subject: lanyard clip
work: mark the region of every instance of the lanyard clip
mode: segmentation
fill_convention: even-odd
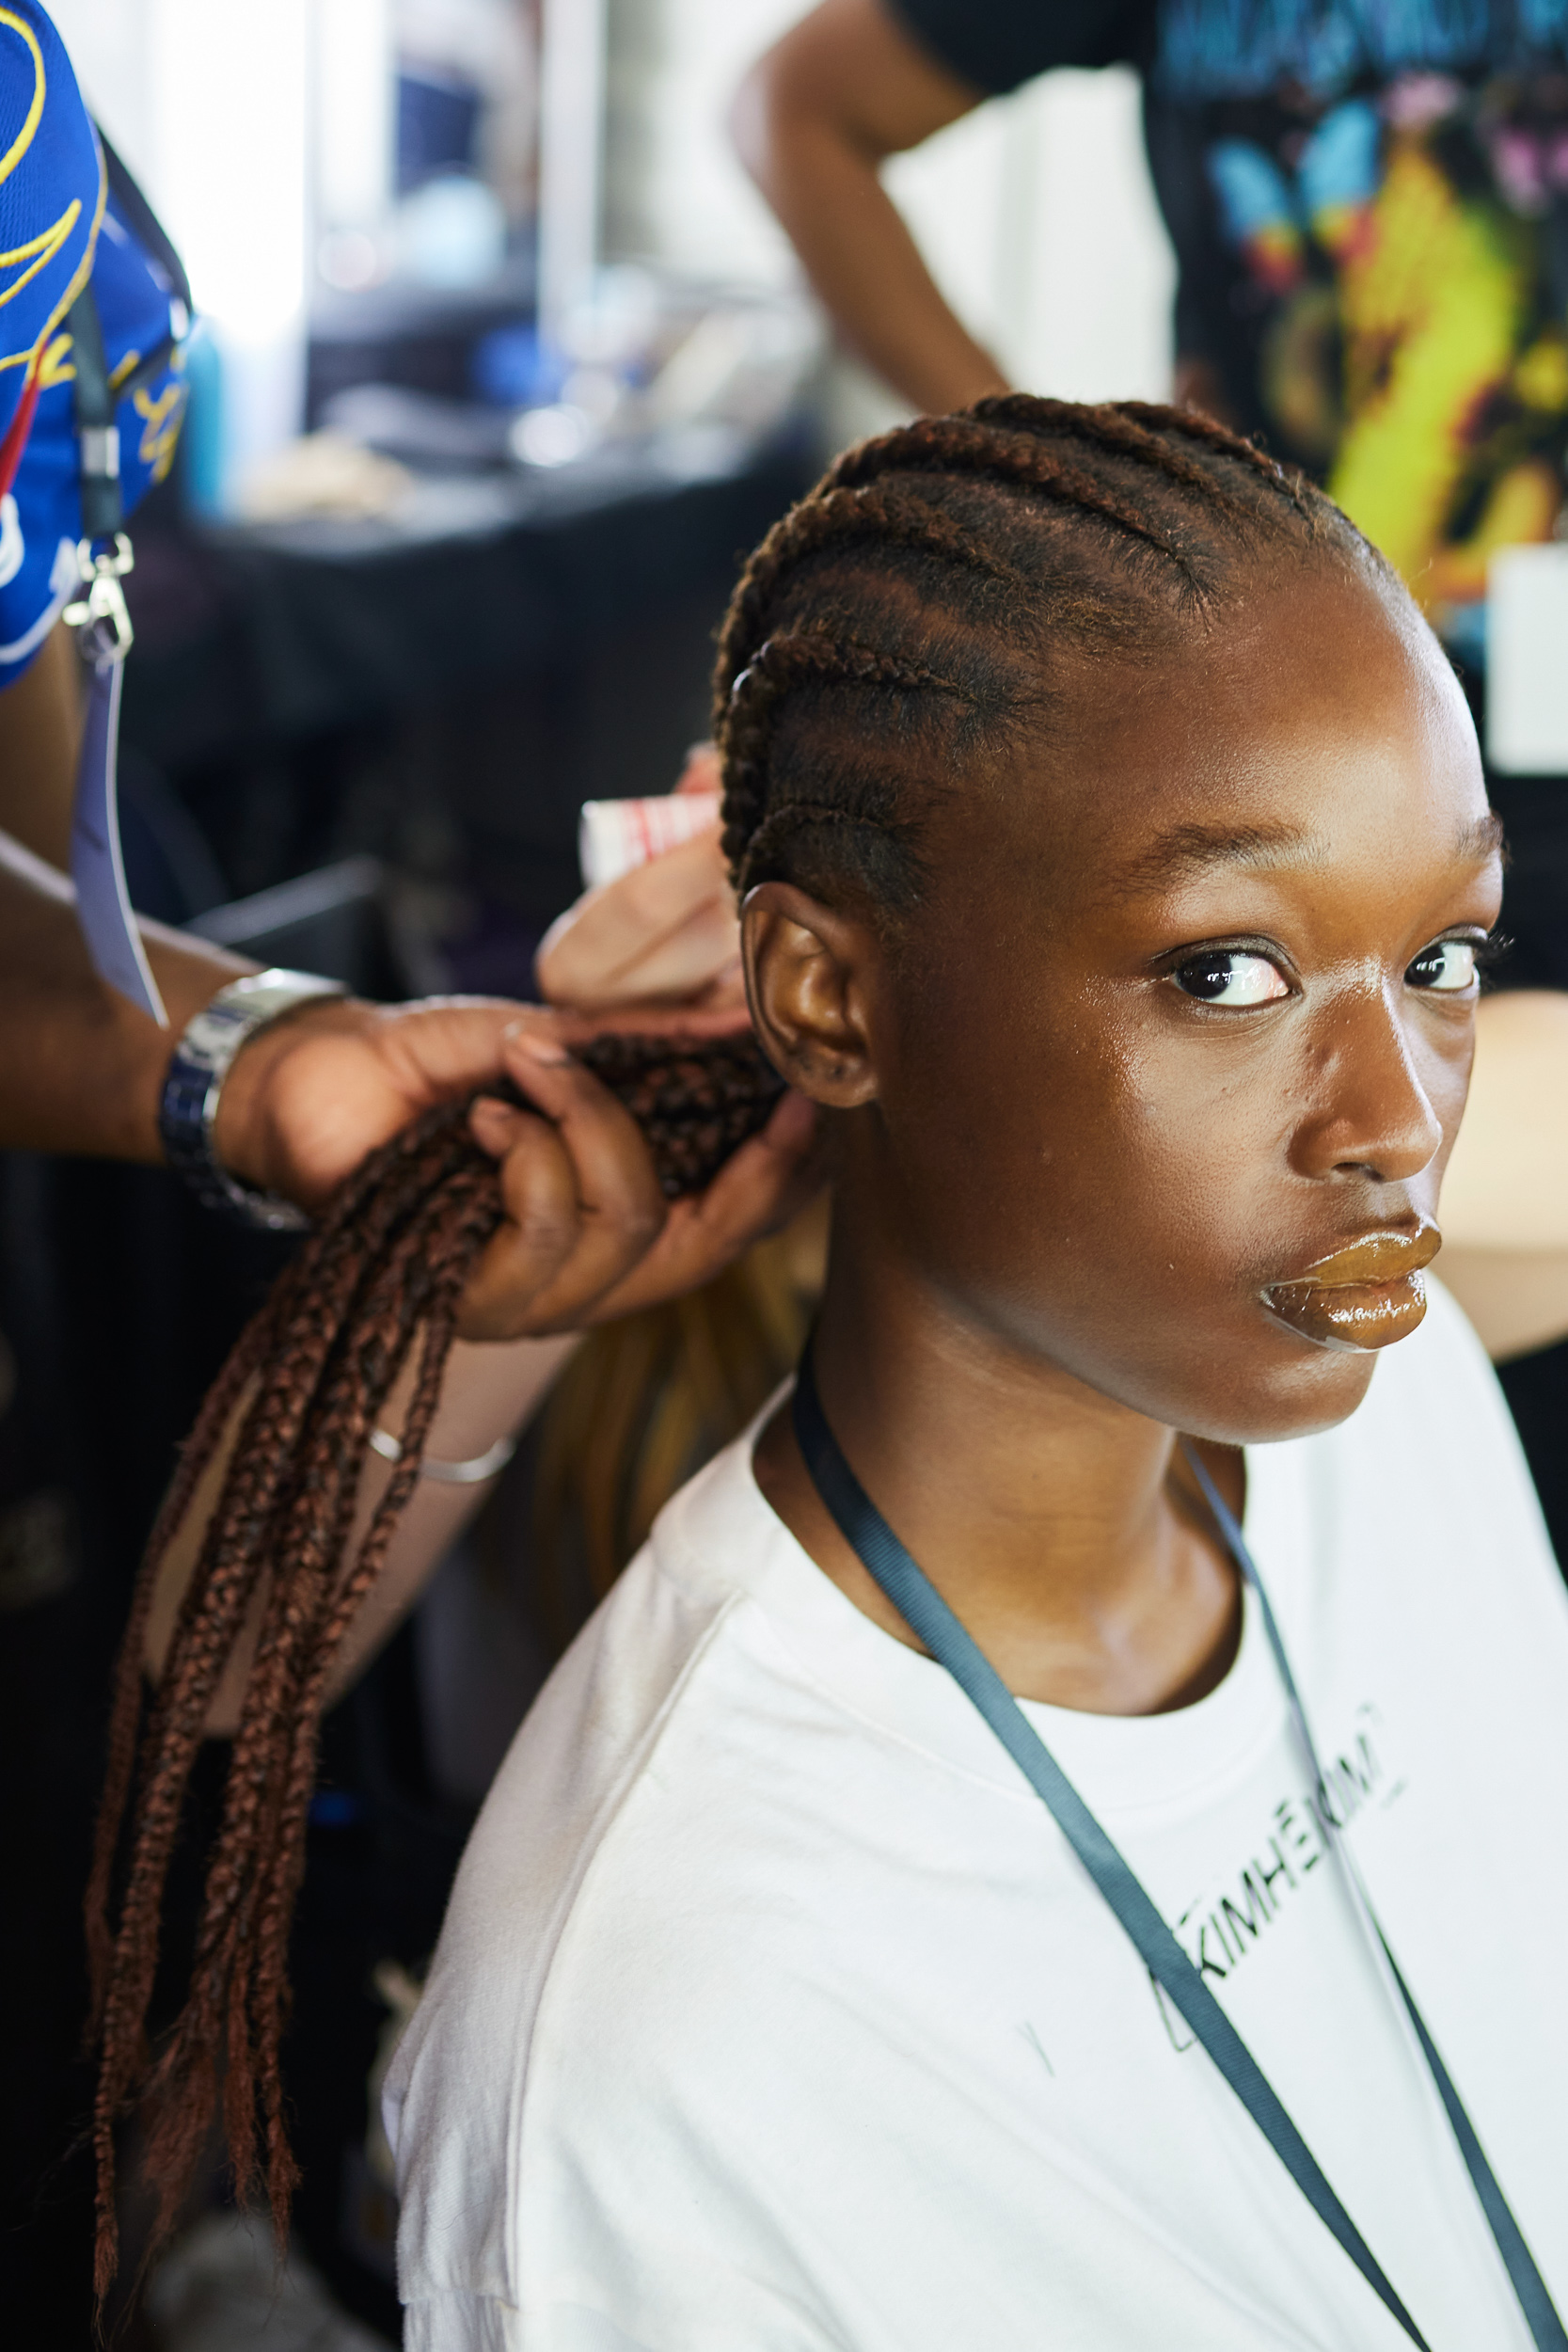
[[[111,548],[95,549],[93,539],[85,538],[78,543],[77,563],[86,593],[65,606],[62,616],[67,626],[81,631],[80,644],[84,658],[95,665],[122,662],[134,641],[134,630],[120,581],[135,566],[131,541],[124,532],[116,532]]]

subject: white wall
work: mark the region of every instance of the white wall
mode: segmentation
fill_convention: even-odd
[[[263,8],[241,0],[51,0],[52,9],[90,106],[139,182],[182,255],[198,304],[254,337],[269,338],[303,310],[308,195],[309,36],[319,9],[338,11],[346,0],[267,0]]]
[[[88,105],[136,178],[150,190],[154,175],[154,132],[150,32],[151,0],[48,0],[50,13],[67,47]]]
[[[87,102],[147,194],[185,262],[198,308],[207,315],[223,359],[222,431],[226,474],[232,481],[297,431],[303,391],[306,272],[311,194],[309,151],[312,41],[325,12],[364,15],[362,0],[50,0]]]
[[[1117,70],[1047,75],[1009,98],[991,102],[889,168],[888,181],[949,300],[1022,386],[1065,397],[1163,397],[1170,384],[1173,264],[1143,157],[1136,77]],[[632,151],[610,163],[622,172],[611,233],[674,265],[706,275],[787,282],[794,262],[785,241],[731,154],[722,123],[731,94],[749,62],[804,11],[800,0],[619,0],[611,33],[623,57],[613,72],[612,135]]]

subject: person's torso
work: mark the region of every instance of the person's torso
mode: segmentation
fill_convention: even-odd
[[[1182,358],[1234,421],[1314,473],[1403,574],[1455,652],[1481,660],[1487,560],[1503,545],[1551,538],[1562,503],[1568,425],[1568,8],[1524,0],[1333,0],[1312,11],[1287,0],[1157,0],[1146,100],[1149,154],[1180,267],[1177,342]]]
[[[107,186],[92,254],[90,292],[103,342],[109,387],[116,396],[119,471],[123,516],[129,519],[147,492],[166,478],[172,467],[188,393],[183,340],[190,325],[182,271],[118,158],[108,161]],[[38,401],[13,484],[0,498],[0,691],[23,674],[80,584],[77,544],[82,534],[81,451],[75,410],[76,365],[74,326],[69,312],[45,341],[38,361]]]
[[[509,2210],[486,2258],[503,2299],[529,2313],[541,2352],[594,2344],[1030,2347],[1376,2346],[1403,2341],[1151,1982],[991,1736],[939,1668],[887,1640],[802,1558],[733,1454],[674,1505],[621,1606],[626,1658],[677,1592],[716,1600],[670,1690],[631,1741],[565,1914],[515,1947],[533,2009],[526,2053],[492,2053],[518,2091],[506,2126]],[[1421,1498],[1394,1457],[1430,1413],[1440,1447],[1449,1372],[1438,1332],[1344,1433],[1252,1455],[1249,1525],[1314,1719],[1330,1790],[1398,1951],[1544,2268],[1568,2296],[1567,2164],[1556,2118],[1568,2104],[1568,2028],[1556,2018],[1550,1955],[1568,1918],[1538,1862],[1568,1788],[1568,1747],[1555,1698],[1568,1674],[1566,1612],[1499,1420],[1468,1440],[1468,1479],[1437,1473]],[[1199,1707],[1136,1723],[1031,1710],[1249,2042],[1438,2352],[1526,2341],[1433,2090],[1349,1903],[1255,1623],[1234,1671]],[[454,1906],[456,1948],[508,1965],[504,1875],[541,1833],[528,1820],[556,1772],[546,1698],[492,1798]],[[437,1968],[428,2051],[410,2050],[415,2128],[436,2125],[452,2008]],[[456,2281],[451,2221],[410,2232],[404,2286]],[[573,1743],[613,1724],[625,1700],[600,1688],[574,1720]],[[404,2162],[426,2222],[450,2205],[405,2141]],[[1493,1626],[1465,1613],[1466,1577],[1491,1589]],[[469,2197],[485,2169],[470,2141],[454,2175]]]

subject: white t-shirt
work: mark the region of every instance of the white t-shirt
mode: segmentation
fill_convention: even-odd
[[[757,1491],[748,1437],[685,1489],[547,1685],[515,1742],[465,1855],[431,1979],[387,2090],[404,2206],[398,2265],[414,2352],[1391,2352],[1409,2345],[1153,1983],[1038,1800],[946,1673],[873,1626],[809,1560]],[[1453,1305],[1437,1292],[1423,1329],[1380,1360],[1367,1403],[1333,1433],[1249,1452],[1246,1531],[1274,1601],[1327,1776],[1382,1922],[1560,2309],[1568,2313],[1568,1603],[1492,1372]],[[1179,1713],[1130,1720],[1025,1707],[1234,2020],[1435,2352],[1528,2352],[1528,2339],[1432,2084],[1327,1853],[1258,1614],[1249,1603],[1238,1661],[1214,1693]]]

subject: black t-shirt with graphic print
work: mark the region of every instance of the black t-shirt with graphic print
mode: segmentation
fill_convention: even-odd
[[[1568,422],[1568,0],[888,0],[893,12],[929,55],[984,91],[1006,91],[1049,68],[1130,62],[1144,73],[1146,133],[1154,183],[1179,260],[1178,351],[1211,369],[1228,418],[1315,473],[1405,575],[1455,653],[1480,663],[1487,557],[1500,545],[1551,537],[1563,497]]]

